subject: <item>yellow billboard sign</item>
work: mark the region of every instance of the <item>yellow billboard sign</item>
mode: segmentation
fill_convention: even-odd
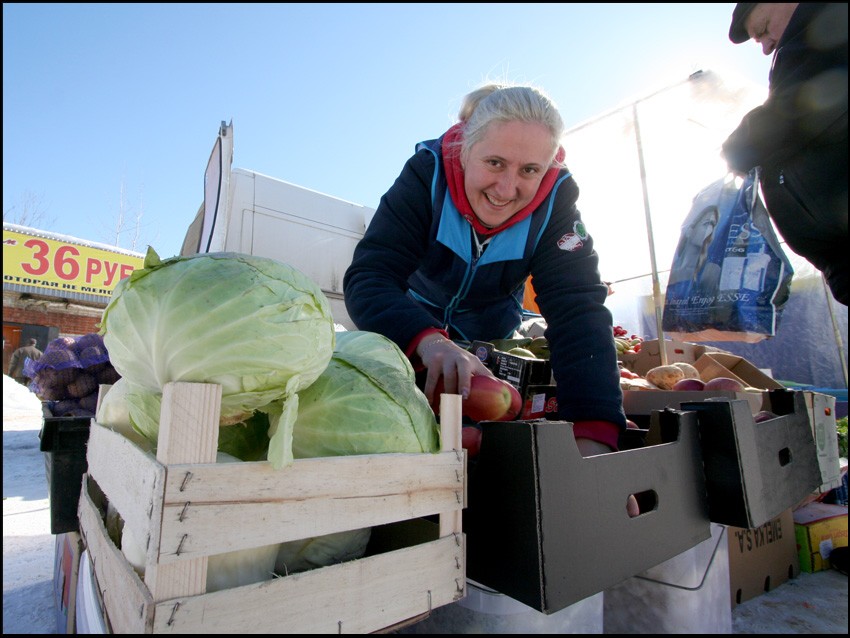
[[[3,284],[16,284],[48,289],[56,293],[78,293],[110,297],[118,281],[128,276],[135,269],[143,267],[143,257],[66,240],[51,238],[47,232],[34,235],[3,229]]]

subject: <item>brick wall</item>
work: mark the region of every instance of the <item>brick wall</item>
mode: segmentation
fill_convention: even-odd
[[[59,328],[59,335],[81,335],[99,331],[98,327],[106,302],[102,307],[85,305],[74,303],[65,303],[39,298],[28,298],[13,294],[3,293],[3,322]]]

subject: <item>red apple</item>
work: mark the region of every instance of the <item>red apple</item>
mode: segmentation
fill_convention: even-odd
[[[467,454],[470,459],[474,458],[479,454],[480,449],[482,434],[481,430],[477,427],[471,426],[464,426],[462,429],[462,447],[467,450]]]
[[[514,419],[519,413],[522,407],[522,399],[517,389],[507,381],[484,375],[476,375],[471,378],[471,382],[469,396],[463,401],[462,413],[477,422],[484,421],[497,421]]]
[[[689,378],[685,378],[676,382],[672,388],[675,391],[701,391],[705,389],[705,384],[701,379]]]
[[[493,377],[482,375],[476,375],[471,378],[469,397],[462,401],[462,415],[468,417],[476,422],[487,421],[512,420],[520,414],[522,407],[522,399],[517,389],[507,381]],[[441,376],[435,388],[434,396],[435,404],[431,406],[439,417],[440,396],[444,391],[443,380]]]
[[[709,391],[724,390],[738,392],[744,391],[744,386],[737,380],[725,377],[717,377],[710,380],[705,383],[704,390]]]

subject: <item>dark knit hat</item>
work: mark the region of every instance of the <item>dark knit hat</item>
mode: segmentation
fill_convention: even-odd
[[[739,44],[751,39],[745,27],[745,21],[758,3],[737,3],[733,13],[732,20],[729,31],[729,38],[734,44]]]

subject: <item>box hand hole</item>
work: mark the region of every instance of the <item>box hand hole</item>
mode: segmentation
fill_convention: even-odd
[[[779,451],[779,460],[780,466],[784,467],[790,463],[792,459],[791,457],[791,453],[790,449],[786,447]]]
[[[654,510],[657,509],[658,501],[657,493],[653,490],[646,490],[646,491],[635,493],[629,496],[634,497],[637,502],[639,510],[639,516]]]

